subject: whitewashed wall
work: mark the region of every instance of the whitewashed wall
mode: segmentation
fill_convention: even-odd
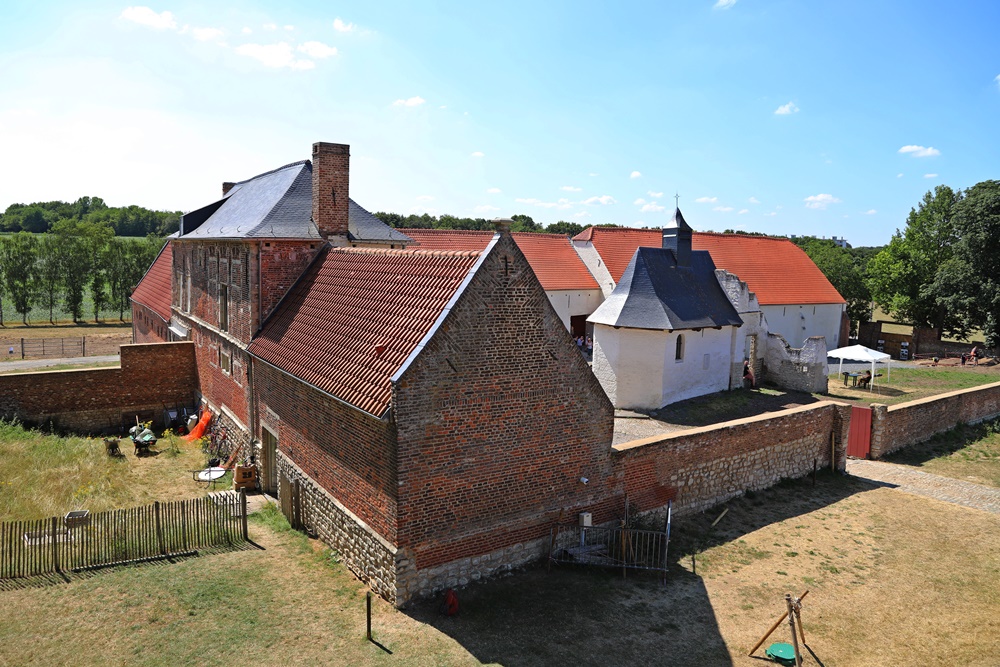
[[[616,408],[657,409],[669,403],[729,389],[731,368],[738,335],[736,327],[725,327],[720,330],[709,329],[669,332],[641,329],[615,328],[599,324],[594,326],[594,355],[593,370]],[[681,360],[674,359],[678,335],[684,335],[684,354]]]
[[[604,297],[600,289],[591,290],[563,290],[546,292],[550,302],[568,331],[571,325],[570,317],[580,315],[591,315],[603,301]]]
[[[769,332],[780,334],[792,348],[801,348],[808,338],[818,336],[825,336],[827,349],[835,349],[843,344],[839,340],[841,314],[845,309],[845,304],[817,304],[815,305],[765,305],[760,307],[765,316]]]

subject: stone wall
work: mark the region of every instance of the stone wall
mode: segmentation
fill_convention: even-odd
[[[406,570],[411,564],[404,558],[397,558],[396,548],[347,508],[336,498],[279,451],[277,457],[279,495],[284,501],[291,489],[281,487],[284,482],[298,482],[304,528],[317,536],[338,552],[347,567],[371,587],[374,592],[395,604],[407,598],[397,596],[396,575],[397,569]]]
[[[59,430],[83,433],[120,433],[124,420],[136,414],[152,415],[158,427],[165,405],[193,404],[197,387],[194,348],[191,342],[179,342],[142,345],[121,345],[121,364],[119,368],[109,368],[55,371],[0,376],[0,417],[7,419],[15,418],[32,425],[50,425]]]
[[[822,402],[812,405],[663,435],[616,445],[614,461],[616,472],[625,479],[630,499],[637,502],[639,511],[656,511],[658,499],[651,492],[658,488],[675,489],[675,511],[682,514],[704,510],[750,490],[764,489],[785,478],[796,478],[811,472],[815,463],[821,468],[830,466],[831,456],[837,469],[844,470],[850,418],[850,406],[833,402]]]
[[[873,404],[870,458],[876,459],[881,458],[903,447],[928,440],[933,435],[947,431],[962,423],[975,423],[1000,416],[1000,382],[988,385],[952,392],[892,406]]]
[[[780,334],[768,333],[764,361],[764,380],[783,388],[796,391],[825,393],[828,387],[827,366],[827,351],[825,338],[821,336],[808,338],[802,348],[792,348]]]

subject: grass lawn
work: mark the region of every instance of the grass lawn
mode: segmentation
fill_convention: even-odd
[[[77,364],[58,364],[36,368],[19,369],[7,370],[1,362],[0,365],[0,375],[31,373],[52,371],[65,370],[74,370],[100,368],[112,367],[116,367],[120,365],[120,361],[113,361],[111,362],[97,362]]]
[[[889,462],[916,467],[927,472],[1000,488],[1000,420],[972,425],[960,425],[950,431],[936,435],[929,440],[897,451],[885,459]]]

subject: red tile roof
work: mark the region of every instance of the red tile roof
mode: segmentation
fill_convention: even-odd
[[[133,292],[131,297],[132,301],[148,308],[158,315],[165,321],[169,321],[171,316],[172,289],[171,285],[172,269],[172,244],[168,241],[164,246]]]
[[[571,290],[597,290],[599,286],[579,256],[566,236],[555,234],[515,232],[512,236],[546,291]],[[493,232],[481,231],[421,229],[400,229],[404,233],[417,241],[422,249],[447,250],[483,250],[493,237]]]
[[[803,250],[787,239],[771,237],[693,232],[692,237],[692,250],[708,250],[716,266],[736,275],[756,293],[760,305],[845,303],[843,298]],[[614,227],[590,227],[573,238],[578,241],[591,241],[601,256],[615,281],[619,281],[637,247],[641,246],[660,247],[662,243],[662,231]]]
[[[253,355],[371,414],[381,416],[390,405],[390,378],[398,371],[437,320],[474,265],[480,253],[459,251],[387,250],[358,248],[327,248],[293,288],[248,348]]]

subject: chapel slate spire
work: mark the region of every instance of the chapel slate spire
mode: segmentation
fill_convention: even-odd
[[[662,248],[672,250],[676,258],[678,267],[689,267],[691,263],[692,235],[692,229],[686,222],[678,206],[675,210],[674,218],[662,230]]]

